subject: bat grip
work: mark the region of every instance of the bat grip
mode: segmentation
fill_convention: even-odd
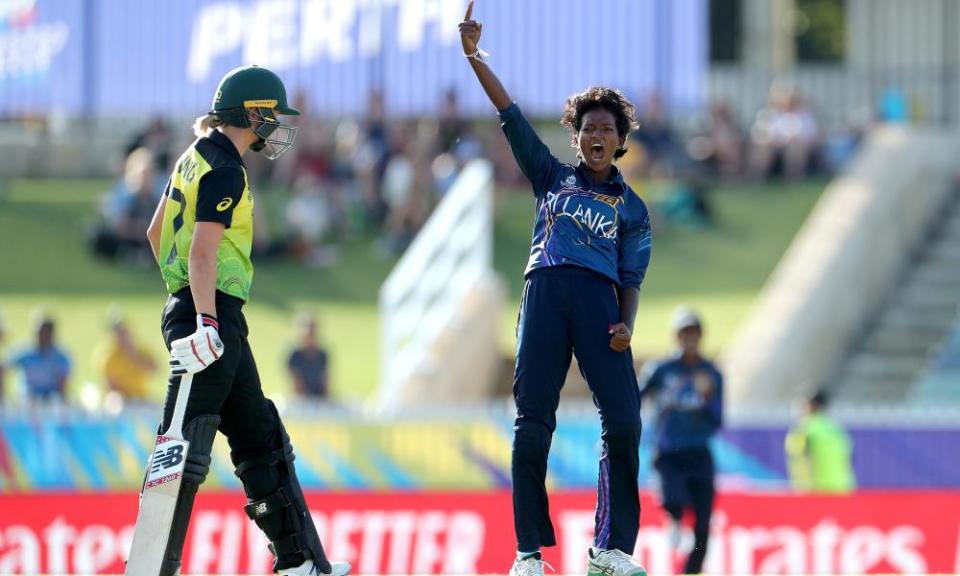
[[[181,376],[180,383],[171,422],[164,435],[182,439],[182,431],[183,421],[190,392],[192,386],[193,374],[189,373]]]

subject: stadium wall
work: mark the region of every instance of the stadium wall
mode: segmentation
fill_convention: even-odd
[[[867,493],[843,497],[721,493],[713,516],[712,537],[704,571],[716,574],[783,574],[950,573],[960,568],[958,524],[960,492]],[[502,573],[514,555],[510,492],[310,492],[306,495],[329,557],[352,562],[359,574],[459,574]],[[135,491],[106,494],[59,494],[27,496],[0,496],[0,574],[120,573],[132,536],[137,497]],[[187,538],[184,574],[269,574],[271,558],[262,535],[242,512],[243,492],[200,492]],[[562,574],[584,574],[587,547],[591,545],[594,522],[595,493],[588,490],[553,492],[550,509],[558,534],[558,547],[544,550],[544,557]],[[643,513],[635,555],[654,574],[680,573],[680,560],[692,545],[692,534],[685,528],[678,553],[671,549],[668,525],[652,493],[641,493]]]
[[[286,415],[285,421],[297,452],[297,465],[302,483],[308,488],[346,490],[496,490],[510,487],[510,460],[513,419],[507,410],[470,415],[452,411],[448,418],[370,419],[319,412],[306,416]],[[0,494],[23,494],[32,492],[132,490],[142,483],[143,469],[155,436],[155,413],[127,412],[115,418],[96,418],[80,414],[68,419],[53,416],[0,418]],[[960,467],[945,465],[944,455],[960,444],[960,428],[955,417],[938,425],[920,423],[895,425],[896,417],[888,417],[885,423],[863,422],[848,424],[854,447],[853,463],[860,487],[876,489],[960,489]],[[782,424],[729,425],[712,443],[721,487],[762,491],[788,488],[784,448],[787,427]],[[549,483],[556,489],[589,489],[596,485],[600,428],[594,413],[585,410],[580,414],[562,414],[550,454]],[[239,489],[229,456],[229,449],[222,437],[215,443],[213,464],[206,485],[211,489]],[[640,485],[652,489],[653,434],[642,435]]]

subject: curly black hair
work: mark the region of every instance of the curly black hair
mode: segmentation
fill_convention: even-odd
[[[582,125],[583,116],[588,112],[597,109],[603,109],[609,111],[615,118],[618,135],[625,138],[631,131],[637,127],[636,110],[622,92],[614,88],[595,86],[571,96],[566,101],[560,124],[570,131],[572,147],[577,148],[577,137]],[[625,155],[627,151],[625,144],[614,153],[614,158],[618,159]]]

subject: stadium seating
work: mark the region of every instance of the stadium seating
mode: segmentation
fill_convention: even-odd
[[[960,195],[955,194],[941,221],[934,228],[928,240],[907,270],[885,305],[865,332],[837,377],[837,399],[845,402],[900,403],[906,400],[924,403],[947,401],[954,405],[960,405],[960,349],[958,345],[956,313],[960,304]]]

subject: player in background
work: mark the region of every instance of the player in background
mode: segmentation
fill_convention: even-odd
[[[840,494],[852,492],[856,487],[855,473],[852,464],[852,444],[849,436],[842,426],[827,414],[829,395],[825,390],[820,390],[806,400],[803,414],[791,428],[785,439],[785,450],[788,470],[792,486],[796,491]]]
[[[650,222],[645,204],[624,181],[613,161],[625,154],[626,139],[635,122],[633,106],[614,88],[594,87],[568,98],[562,120],[580,159],[576,166],[560,162],[545,146],[487,64],[479,47],[482,24],[471,19],[473,4],[469,2],[464,22],[459,25],[464,55],[496,109],[518,165],[531,182],[536,202],[536,217],[518,324],[517,356],[513,386],[517,412],[512,454],[513,503],[518,550],[510,575],[537,576],[544,574],[540,547],[556,545],[545,484],[548,457],[561,390],[574,352],[601,414],[603,447],[600,462],[594,545],[587,552],[588,575],[637,576],[646,572],[632,557],[639,528],[638,449],[641,429],[639,397],[630,346],[641,285],[649,261],[651,242]]]
[[[184,478],[161,576],[173,576],[180,570],[182,549],[196,491],[208,473],[212,445],[217,429],[227,437],[235,470],[249,501],[244,510],[266,535],[275,558],[274,572],[293,575],[324,574],[343,576],[351,569],[348,563],[330,563],[326,557],[295,473],[293,448],[274,404],[265,398],[248,338],[248,328],[241,308],[249,298],[253,270],[250,258],[252,242],[253,201],[242,156],[249,150],[257,151],[274,160],[293,145],[297,129],[282,124],[276,116],[300,114],[288,106],[283,82],[268,69],[251,66],[231,70],[219,84],[211,111],[197,120],[193,128],[198,138],[179,158],[149,227],[148,237],[170,295],[163,312],[162,333],[171,355],[171,372],[161,430],[170,424],[181,374],[195,373],[184,419],[184,436],[190,443]]]
[[[672,538],[674,547],[678,546],[680,525],[684,512],[690,508],[694,515],[694,545],[685,562],[684,573],[696,574],[701,572],[707,550],[715,490],[715,468],[709,445],[710,439],[722,425],[723,378],[716,366],[701,354],[700,345],[703,334],[702,322],[697,313],[688,308],[680,308],[674,313],[673,326],[679,348],[675,354],[662,360],[649,363],[642,370],[639,385],[641,397],[650,397],[654,400],[656,457],[654,463],[660,478],[663,507],[673,522]]]

